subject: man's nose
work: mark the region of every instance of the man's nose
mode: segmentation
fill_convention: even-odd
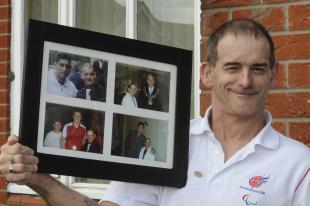
[[[243,69],[241,73],[240,72],[239,82],[240,86],[244,88],[248,88],[248,87],[252,86],[253,82],[253,76],[249,70],[250,69]]]

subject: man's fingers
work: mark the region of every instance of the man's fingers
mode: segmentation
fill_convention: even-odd
[[[12,155],[17,154],[34,155],[34,151],[30,148],[26,146],[19,144],[21,143],[16,143],[12,145],[11,145],[8,143],[4,145],[1,148],[1,153],[10,154]]]
[[[8,182],[16,183],[19,184],[23,184],[30,181],[32,176],[32,172],[26,172],[24,173],[18,173],[14,174],[10,173],[6,174],[6,178]]]
[[[13,145],[17,143],[19,140],[17,136],[13,135],[11,135],[10,137],[9,135],[7,142],[9,145]]]

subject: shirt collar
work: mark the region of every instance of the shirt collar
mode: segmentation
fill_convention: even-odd
[[[249,144],[255,147],[255,145],[260,145],[267,148],[272,149],[276,149],[278,148],[280,143],[279,136],[278,132],[277,132],[273,129],[271,124],[272,122],[272,117],[270,113],[266,110],[265,109],[264,115],[266,124],[265,125],[263,129],[253,138]],[[203,118],[199,118],[191,121],[190,134],[193,135],[200,135],[206,132],[207,133],[213,133],[210,127],[209,123],[208,118],[211,113],[211,111],[212,107],[210,106],[207,110],[204,117]]]

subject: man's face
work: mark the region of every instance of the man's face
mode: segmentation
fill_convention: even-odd
[[[56,76],[57,80],[63,82],[68,75],[69,75],[71,68],[71,66],[69,60],[65,59],[60,59],[59,61],[54,63],[54,67],[56,72]]]
[[[84,84],[87,88],[88,87],[94,84],[96,80],[96,73],[95,73],[93,68],[92,67],[88,67],[84,66],[82,72],[83,70],[81,77],[84,82]]]
[[[137,91],[137,87],[135,85],[131,85],[129,89],[129,93],[133,96],[135,96],[135,95]]]
[[[142,124],[138,126],[137,129],[138,133],[142,134],[144,130],[144,126]]]
[[[212,106],[218,111],[223,112],[220,114],[226,114],[240,116],[252,116],[259,113],[260,115],[263,110],[268,91],[276,78],[277,70],[276,66],[270,69],[269,60],[269,46],[266,39],[258,37],[242,35],[236,36],[232,34],[226,34],[219,42],[217,50],[218,50],[218,59],[215,66],[211,66],[209,77],[212,90]]]
[[[60,132],[62,125],[60,122],[56,121],[53,123],[53,125],[54,131],[58,133],[59,132]]]
[[[154,77],[152,75],[148,75],[147,78],[147,83],[149,87],[153,87],[155,83]]]
[[[87,139],[89,143],[92,143],[95,139],[96,136],[92,130],[88,130],[90,131],[87,131]]]
[[[73,117],[73,121],[76,123],[80,123],[81,122],[82,116],[80,112],[74,112]]]
[[[150,139],[146,139],[145,144],[145,148],[148,149],[151,145],[151,140]]]

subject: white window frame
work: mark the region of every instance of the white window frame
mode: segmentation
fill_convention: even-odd
[[[15,78],[11,85],[10,106],[11,112],[10,116],[11,134],[19,135],[19,126],[22,85],[22,78],[24,65],[25,47],[25,26],[26,22],[25,7],[28,1],[12,0],[11,39],[11,71],[15,74]],[[195,4],[194,19],[194,46],[193,73],[194,89],[193,87],[194,95],[194,116],[198,118],[200,109],[199,98],[200,94],[199,83],[200,79],[199,75],[200,55],[200,0],[193,0]],[[74,181],[74,177],[60,176],[58,180],[73,189],[93,199],[100,199],[102,193],[106,188],[107,184],[78,183]],[[58,24],[74,27],[76,26],[76,0],[58,0]],[[130,0],[126,0],[126,37],[128,38],[137,39],[137,1]],[[35,192],[28,187],[22,185],[8,184],[7,191],[11,193],[36,194]]]

